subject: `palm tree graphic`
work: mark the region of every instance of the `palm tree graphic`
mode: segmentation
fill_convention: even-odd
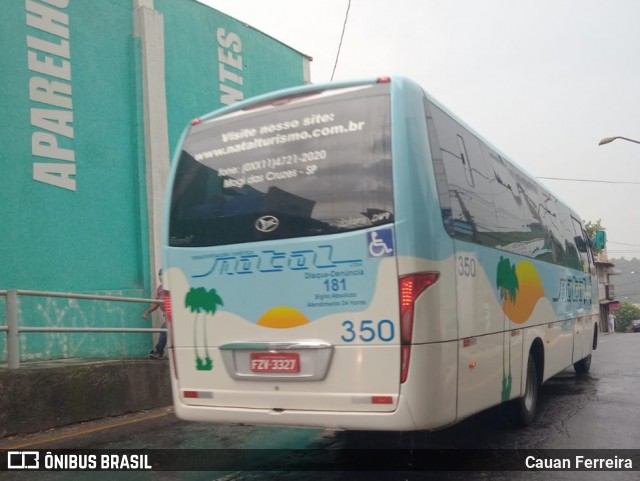
[[[189,308],[192,313],[195,313],[195,317],[193,330],[194,338],[194,349],[196,356],[196,366],[197,370],[213,370],[213,362],[209,354],[207,342],[207,321],[206,323],[207,314],[214,315],[218,306],[222,306],[223,302],[221,298],[214,289],[207,290],[202,286],[197,288],[190,288],[185,298],[185,307]],[[203,326],[204,348],[205,359],[199,356],[197,337],[198,330],[197,328],[199,319]]]
[[[512,266],[510,260],[501,256],[497,269],[497,277],[496,282],[497,286],[500,291],[501,299],[508,299],[511,303],[515,303],[517,292],[519,288],[519,283],[515,265]]]
[[[519,284],[515,265],[511,265],[509,260],[501,256],[497,267],[496,284],[500,292],[501,299],[508,302],[515,303]],[[510,352],[511,348],[510,332],[507,328],[508,323],[506,314],[504,313],[503,323],[505,327],[503,334],[504,342],[507,346],[507,349],[503,349],[503,370],[502,389],[501,396],[503,402],[509,399],[512,387],[512,378]]]

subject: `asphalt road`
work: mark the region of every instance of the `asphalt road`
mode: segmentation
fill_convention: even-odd
[[[19,450],[97,449],[152,450],[179,449],[196,450],[180,453],[198,458],[204,467],[204,471],[104,472],[40,472],[36,473],[0,472],[0,480],[147,480],[224,481],[269,480],[372,480],[383,479],[512,480],[640,480],[640,334],[600,335],[600,344],[594,355],[590,374],[579,376],[568,369],[541,386],[538,417],[534,426],[524,429],[511,428],[498,408],[481,413],[450,428],[434,433],[363,433],[183,422],[177,419],[169,408],[58,429],[32,435],[0,440],[0,449]],[[559,450],[586,450],[590,454],[625,457],[633,450],[635,472],[587,471],[500,471],[515,450]],[[461,456],[460,464],[469,466],[470,457],[480,458],[481,470],[470,472],[433,472],[429,466],[439,462],[452,462],[452,456]],[[398,462],[398,471],[366,470],[383,466],[385,462]],[[327,466],[338,468],[350,462],[356,465],[353,471],[327,471]],[[177,462],[165,452],[159,464]],[[211,471],[211,465],[221,467],[226,471]],[[248,466],[254,466],[256,470],[244,470]]]

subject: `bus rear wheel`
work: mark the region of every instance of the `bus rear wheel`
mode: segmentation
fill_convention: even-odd
[[[581,374],[586,374],[589,372],[591,364],[592,356],[590,353],[589,355],[575,363],[574,364],[574,369],[576,373]]]
[[[531,425],[535,418],[537,408],[539,384],[538,382],[537,367],[533,357],[530,353],[528,357],[526,376],[525,389],[523,397],[512,401],[510,407],[511,413],[511,417],[514,423],[522,427],[526,427]]]

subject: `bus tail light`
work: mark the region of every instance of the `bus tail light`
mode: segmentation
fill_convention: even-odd
[[[416,300],[425,290],[436,282],[438,278],[438,273],[430,272],[407,275],[399,278],[400,310],[401,357],[401,383],[404,383],[407,379],[410,360],[414,317],[414,309]]]

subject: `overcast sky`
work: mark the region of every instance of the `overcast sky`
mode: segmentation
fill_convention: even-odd
[[[640,257],[640,145],[622,140],[598,147],[600,138],[623,135],[640,141],[640,0],[352,0],[334,80],[396,74],[410,76],[477,132],[534,176],[607,181],[612,183],[538,179],[588,221],[601,220],[608,233],[610,257]],[[198,0],[252,26],[313,58],[310,79],[315,83],[330,81],[349,0]]]

